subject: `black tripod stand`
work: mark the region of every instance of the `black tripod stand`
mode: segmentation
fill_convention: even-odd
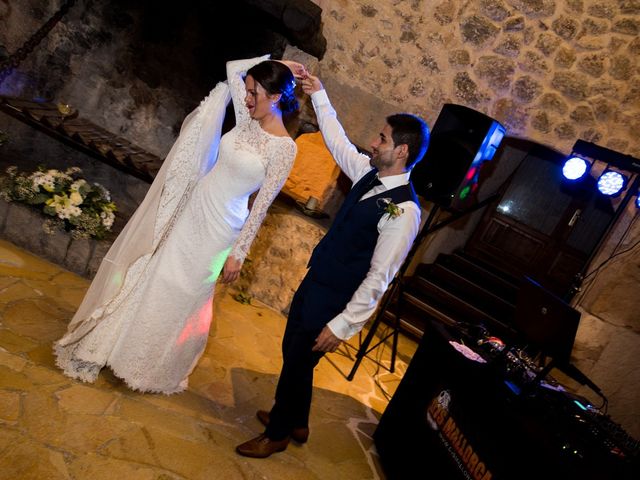
[[[380,306],[377,310],[365,339],[361,341],[357,350],[355,362],[350,372],[347,376],[347,380],[351,381],[364,357],[369,353],[392,337],[391,363],[388,371],[392,373],[395,371],[395,365],[401,317],[403,309],[404,297],[403,292],[405,285],[405,273],[410,265],[417,250],[427,236],[490,203],[497,198],[499,194],[494,194],[476,204],[467,210],[453,214],[444,220],[431,227],[431,225],[440,209],[439,205],[435,204],[431,210],[425,223],[416,237],[408,254],[386,292]],[[395,318],[392,327],[392,331],[374,345],[370,345],[386,310],[396,294],[398,298]]]

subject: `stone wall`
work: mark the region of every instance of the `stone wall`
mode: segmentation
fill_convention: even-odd
[[[640,258],[638,245],[640,240],[640,214],[636,206],[630,203],[621,218],[590,265],[581,289],[574,301],[582,316],[573,354],[576,363],[603,391],[609,398],[609,411],[613,418],[624,426],[636,439],[640,437],[640,372],[637,367],[640,353],[640,298],[637,293],[640,286]],[[584,386],[581,393],[593,396]]]
[[[328,40],[327,53],[320,64],[323,77],[344,86],[356,86],[365,93],[403,109],[422,115],[432,125],[444,103],[459,103],[483,112],[504,124],[511,136],[526,137],[568,153],[578,137],[640,158],[640,71],[640,3],[630,0],[534,0],[480,0],[473,2],[461,0],[394,0],[382,2],[367,0],[325,0],[316,2],[323,8],[324,33]],[[368,103],[351,101],[348,107],[367,111]],[[366,136],[355,141],[369,142]]]

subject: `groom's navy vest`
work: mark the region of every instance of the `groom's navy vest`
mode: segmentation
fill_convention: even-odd
[[[325,286],[327,290],[334,292],[336,298],[327,300],[328,304],[337,301],[336,308],[343,309],[368,273],[378,236],[377,224],[385,213],[386,204],[381,199],[389,199],[396,204],[407,201],[419,202],[411,183],[394,188],[360,201],[358,201],[371,187],[371,181],[375,179],[377,170],[373,169],[354,185],[345,199],[330,229],[314,250],[310,259],[308,275],[312,281]]]

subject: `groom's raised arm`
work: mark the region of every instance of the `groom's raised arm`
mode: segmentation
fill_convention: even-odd
[[[328,98],[326,91],[317,77],[309,75],[302,83],[303,90],[311,96],[312,102],[324,141],[334,159],[343,172],[354,182],[370,170],[369,157],[359,152],[355,146],[351,143],[338,119],[337,115]]]

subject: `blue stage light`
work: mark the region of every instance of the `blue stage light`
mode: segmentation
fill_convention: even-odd
[[[640,190],[637,194],[636,199],[636,207],[639,208],[640,208]]]
[[[609,196],[615,196],[622,192],[626,184],[627,178],[619,172],[607,169],[603,173],[598,180],[597,185],[598,190],[603,194]]]
[[[568,158],[564,164],[562,171],[565,178],[569,180],[577,180],[583,177],[587,171],[590,165],[584,158],[573,156]]]

